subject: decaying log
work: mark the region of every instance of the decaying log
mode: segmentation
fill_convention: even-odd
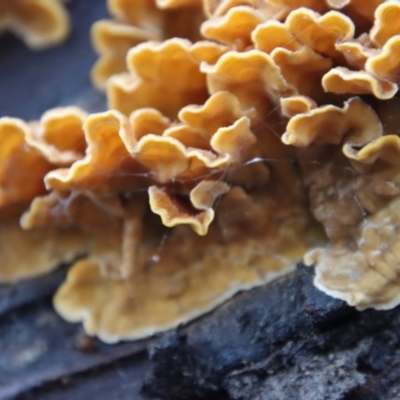
[[[125,343],[109,346],[83,336],[79,326],[66,323],[56,316],[47,297],[30,298],[30,304],[15,309],[2,317],[0,325],[0,350],[2,355],[0,366],[0,399],[85,399],[94,394],[97,399],[142,399],[140,389],[144,381],[143,392],[151,399],[233,399],[357,399],[397,399],[400,392],[400,307],[390,311],[367,310],[361,313],[339,301],[331,298],[312,287],[312,269],[300,267],[297,271],[268,285],[239,295],[212,313],[189,325],[163,335],[150,346],[151,364],[143,351],[148,343]]]
[[[189,326],[168,334],[150,352],[154,364],[152,376],[147,380],[144,389],[147,394],[164,399],[206,399],[220,395],[233,400],[324,399],[344,400],[357,399],[394,399],[400,397],[400,307],[390,311],[369,310],[358,312],[341,301],[333,299],[318,291],[312,284],[312,269],[300,266],[296,272],[269,285],[241,294],[213,313]]]

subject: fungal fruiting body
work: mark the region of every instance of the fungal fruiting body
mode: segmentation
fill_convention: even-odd
[[[107,79],[111,76],[126,71],[126,55],[129,49],[141,43],[148,41],[160,41],[170,38],[177,37],[195,40],[200,39],[199,27],[204,18],[201,1],[197,0],[156,0],[108,0],[108,7],[114,19],[103,19],[94,24],[91,31],[92,42],[95,50],[100,56],[90,73],[94,85],[99,89],[105,90]]]
[[[26,44],[32,49],[38,50],[60,44],[66,39],[70,30],[70,23],[67,11],[62,4],[62,0],[0,0],[0,34],[4,31],[8,31],[12,32],[23,39]]]
[[[178,122],[173,123],[155,109],[139,109],[128,118],[116,110],[85,117],[83,132],[87,144],[85,155],[72,145],[67,150],[79,154],[74,162],[68,161],[60,168],[49,167],[41,179],[45,186],[20,217],[20,235],[47,229],[66,229],[75,234],[80,245],[75,254],[90,254],[75,264],[55,298],[56,309],[67,319],[72,321],[83,320],[87,331],[109,342],[139,338],[189,320],[211,309],[242,289],[247,289],[280,275],[290,269],[315,240],[315,225],[310,219],[301,185],[291,186],[298,172],[290,165],[285,164],[275,173],[283,179],[271,178],[270,168],[263,163],[252,163],[257,152],[257,138],[251,127],[252,109],[243,109],[236,97],[227,92],[219,92],[209,98],[203,106],[186,106],[179,113]],[[43,144],[54,135],[40,135],[42,146],[34,149],[45,150]]]
[[[260,285],[291,270],[301,259],[316,268],[315,286],[358,307],[390,308],[400,303],[398,270],[399,181],[399,122],[393,112],[399,104],[396,94],[400,59],[397,55],[400,27],[390,21],[400,12],[398,1],[370,1],[367,6],[359,1],[282,0],[246,1],[177,1],[165,2],[109,0],[109,8],[115,20],[98,22],[93,29],[93,43],[101,56],[91,75],[98,88],[106,89],[110,111],[89,115],[75,108],[52,110],[34,124],[8,118],[0,120],[1,161],[0,180],[0,215],[4,232],[11,227],[16,240],[23,241],[32,233],[48,244],[47,231],[58,232],[50,237],[58,251],[52,260],[30,259],[30,267],[12,251],[0,272],[1,279],[11,281],[44,272],[61,261],[76,260],[54,299],[55,309],[68,321],[82,321],[87,332],[108,342],[141,338],[188,321],[208,311],[241,290]],[[188,25],[173,24],[174,19],[189,11],[196,21]],[[26,173],[34,163],[34,173],[29,185],[24,184]]]

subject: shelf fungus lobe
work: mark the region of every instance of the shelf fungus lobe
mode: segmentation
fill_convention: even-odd
[[[69,107],[62,109],[56,109],[46,112],[41,121],[28,124],[18,118],[0,118],[0,244],[1,250],[0,261],[0,279],[4,282],[10,282],[44,273],[56,267],[59,262],[70,261],[86,252],[88,247],[88,242],[83,233],[66,228],[60,229],[53,227],[43,227],[34,232],[23,230],[19,224],[19,219],[34,197],[44,195],[46,191],[43,179],[46,173],[60,166],[71,164],[72,161],[83,156],[84,142],[82,123],[86,117],[86,113],[74,107]],[[60,140],[62,136],[66,137],[64,141]]]
[[[0,0],[0,33],[5,30],[10,31],[21,37],[28,46],[33,49],[41,49],[60,44],[67,38],[70,28],[69,18],[66,10],[62,4],[62,0]]]
[[[157,41],[175,37],[197,40],[200,36],[198,28],[203,19],[203,15],[200,2],[191,0],[166,0],[162,1],[144,0],[108,0],[108,8],[114,18],[110,20],[106,19],[98,21],[93,25],[91,33],[93,47],[100,57],[91,71],[91,77],[94,84],[99,90],[105,90],[108,78],[116,74],[122,73],[127,71],[125,60],[128,50],[136,45],[150,40]]]
[[[237,292],[266,282],[290,270],[315,240],[317,229],[310,218],[303,192],[289,182],[287,190],[264,161],[258,145],[261,136],[252,132],[255,109],[244,107],[233,94],[224,91],[213,94],[203,105],[187,105],[178,112],[178,120],[171,120],[154,108],[137,109],[128,118],[115,110],[89,116],[74,108],[46,113],[41,122],[29,125],[19,122],[31,130],[20,134],[21,151],[30,151],[44,163],[43,171],[38,176],[37,185],[26,199],[15,221],[20,220],[21,227],[15,227],[23,234],[38,234],[45,230],[70,233],[72,238],[82,244],[78,254],[86,253],[87,257],[74,265],[54,300],[56,309],[67,320],[83,322],[88,333],[98,336],[108,342],[138,338],[176,326],[210,310]],[[294,170],[285,168],[279,174],[297,174]],[[53,119],[57,116],[65,121],[64,126]],[[63,243],[54,244],[56,249],[63,249]],[[23,163],[20,174],[28,173]]]
[[[55,308],[67,321],[82,321],[87,332],[111,343],[126,339],[138,339],[179,325],[212,309],[236,293],[267,282],[291,270],[302,258],[316,269],[315,283],[320,289],[360,308],[391,308],[400,302],[398,231],[400,186],[398,118],[389,111],[398,108],[399,25],[387,23],[399,12],[398,1],[341,1],[327,0],[203,1],[108,1],[115,21],[101,21],[93,28],[94,42],[101,58],[94,71],[96,85],[106,88],[111,111],[88,116],[79,110],[49,112],[39,123],[28,124],[11,118],[2,120],[0,179],[1,230],[11,223],[16,235],[30,235],[49,230],[68,235],[81,244],[72,253],[87,255],[74,264],[54,300]],[[22,273],[3,273],[3,280],[13,280],[47,270],[49,265],[38,259],[40,265]],[[197,20],[191,26],[173,25],[174,18],[189,10]],[[57,257],[57,261],[70,260],[72,252]],[[69,248],[60,242],[55,249]]]

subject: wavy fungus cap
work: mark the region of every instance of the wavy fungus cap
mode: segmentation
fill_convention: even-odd
[[[329,105],[293,116],[288,125],[291,134],[283,139],[297,146],[310,146],[304,153],[300,158],[307,186],[309,187],[311,208],[316,219],[321,222],[330,240],[330,245],[307,252],[304,259],[307,264],[316,266],[315,285],[328,294],[346,301],[360,309],[371,307],[378,309],[387,309],[393,307],[399,303],[398,260],[398,237],[397,233],[400,187],[399,152],[399,136],[386,134],[377,114],[357,97],[348,101],[342,110]],[[316,141],[320,145],[312,147],[310,141]],[[323,143],[331,143],[339,147],[333,148]],[[313,160],[325,160],[321,165]]]
[[[398,237],[400,184],[398,118],[390,111],[398,108],[397,90],[399,66],[398,23],[388,23],[399,13],[398,1],[324,0],[230,0],[180,1],[111,0],[108,5],[115,20],[98,22],[93,29],[94,44],[102,59],[97,65],[97,84],[104,87],[108,75],[107,94],[111,111],[88,116],[76,108],[46,113],[40,123],[29,124],[5,118],[0,149],[0,196],[2,200],[0,240],[8,240],[3,226],[21,237],[45,231],[68,234],[72,244],[57,248],[74,249],[51,260],[63,260],[85,251],[87,257],[75,263],[53,301],[57,310],[68,321],[82,321],[87,332],[108,342],[141,338],[178,325],[207,312],[239,291],[260,285],[290,270],[304,255],[306,263],[315,265],[315,284],[322,290],[359,307],[389,308],[399,303],[398,263]],[[45,270],[49,264],[38,258],[29,272],[3,273],[10,280]],[[25,186],[24,172],[36,165],[33,177]],[[194,19],[182,18],[189,11]],[[208,18],[203,23],[202,6]],[[198,40],[201,33],[209,40]]]
[[[56,267],[58,263],[65,261],[71,261],[79,255],[84,254],[88,248],[88,241],[82,233],[64,228],[60,230],[53,227],[44,227],[34,232],[24,231],[19,225],[19,218],[23,211],[36,196],[44,195],[46,191],[43,180],[45,174],[53,169],[63,165],[70,165],[73,161],[83,157],[85,146],[82,124],[86,117],[86,113],[75,107],[69,107],[50,110],[45,113],[40,121],[28,124],[17,118],[0,118],[0,244],[2,249],[0,257],[0,280],[8,282],[44,273]]]
[[[70,24],[67,12],[61,3],[61,0],[2,0],[0,3],[0,33],[5,30],[9,30],[22,38],[27,45],[33,49],[41,49],[60,44],[66,39],[70,30]]]
[[[89,256],[73,266],[68,279],[55,297],[56,310],[67,320],[83,321],[87,331],[109,342],[142,337],[189,320],[213,308],[238,291],[262,284],[290,270],[319,234],[309,215],[302,192],[288,180],[293,195],[285,192],[282,181],[270,173],[267,164],[252,161],[260,154],[258,138],[252,131],[256,110],[245,108],[235,96],[228,92],[217,92],[202,105],[188,105],[179,111],[178,120],[173,122],[154,108],[137,109],[129,118],[116,111],[90,115],[84,120],[83,129],[86,146],[85,155],[68,166],[50,170],[43,179],[49,193],[36,196],[21,219],[21,226],[30,233],[45,229],[64,229],[85,234],[85,251]],[[279,173],[288,177],[296,171],[284,167]]]
[[[109,20],[102,20],[93,24],[91,32],[93,47],[100,57],[91,71],[91,77],[94,84],[99,90],[105,90],[108,77],[127,71],[125,60],[128,50],[138,44],[151,40],[163,40],[175,37],[191,39],[195,40],[199,38],[198,28],[203,20],[200,1],[194,0],[167,0],[154,2],[153,0],[108,0],[108,9],[115,19]]]
[[[67,107],[50,110],[43,115],[40,121],[28,124],[19,119],[5,117],[0,119],[0,207],[26,202],[31,200],[36,196],[44,193],[43,177],[50,170],[62,165],[69,165],[73,162],[83,157],[86,145],[82,125],[88,114],[76,107]]]
[[[398,276],[399,240],[398,234],[399,218],[399,201],[398,197],[400,193],[398,172],[391,174],[391,184],[383,194],[379,187],[384,187],[385,181],[381,180],[376,181],[372,195],[394,199],[366,219],[361,219],[351,237],[344,241],[339,241],[326,249],[316,249],[306,254],[305,263],[315,265],[316,272],[315,283],[318,288],[328,294],[341,299],[361,310],[370,307],[378,309],[391,309],[399,303],[399,292],[400,284]]]
[[[69,321],[83,321],[86,331],[90,334],[99,336],[102,340],[113,343],[122,339],[136,339],[150,335],[188,321],[213,308],[240,290],[247,289],[269,281],[293,268],[293,263],[308,246],[313,237],[306,213],[300,209],[275,206],[265,213],[265,205],[271,201],[264,196],[253,199],[240,188],[236,187],[222,197],[216,210],[217,222],[210,225],[208,235],[199,236],[187,226],[181,224],[170,229],[168,236],[159,231],[158,237],[145,232],[149,227],[148,222],[142,226],[143,234],[135,256],[135,272],[129,279],[115,280],[104,274],[98,263],[92,258],[80,262],[73,267],[54,300],[57,311]],[[248,236],[244,239],[241,233],[243,228],[247,228]],[[245,216],[238,211],[247,207],[248,212]],[[209,201],[200,200],[208,210]],[[237,210],[233,220],[231,210]],[[192,191],[191,198],[199,196]],[[285,250],[287,245],[291,252]]]
[[[186,40],[174,38],[161,43],[153,42],[144,43],[130,50],[127,57],[128,66],[130,73],[113,76],[108,83],[108,99],[110,108],[116,109],[127,115],[139,108],[152,107],[157,109],[170,118],[175,118],[181,108],[188,104],[200,104],[208,98],[205,75],[200,71],[200,62],[205,61],[213,61],[226,51],[225,46],[219,46],[211,42],[198,42],[195,46]]]

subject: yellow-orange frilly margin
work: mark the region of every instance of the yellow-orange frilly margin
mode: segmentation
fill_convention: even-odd
[[[68,36],[70,29],[70,23],[67,11],[62,4],[63,0],[0,0],[0,34],[4,31],[10,31],[22,38],[27,45],[32,49],[37,50],[57,45],[63,42]]]
[[[399,105],[396,95],[400,65],[400,24],[393,23],[400,12],[398,1],[312,0],[180,1],[161,2],[109,0],[109,9],[116,19],[99,23],[93,28],[93,41],[101,57],[92,74],[97,86],[107,89],[110,111],[88,116],[78,109],[54,110],[34,124],[7,118],[0,120],[1,161],[0,180],[0,217],[19,240],[42,231],[44,244],[49,243],[45,233],[49,229],[71,242],[57,244],[57,249],[70,249],[51,262],[66,260],[86,253],[86,257],[75,263],[53,301],[58,312],[69,321],[82,321],[87,332],[109,342],[140,338],[185,322],[215,307],[238,291],[260,285],[291,270],[300,259],[316,268],[315,284],[322,290],[358,307],[390,308],[400,302],[398,227],[400,223],[399,119],[392,113]],[[0,271],[3,280],[13,280],[47,271],[42,260],[31,257],[30,269],[11,251],[7,268]],[[188,10],[195,10],[196,24],[180,27],[169,22]],[[79,130],[66,129],[72,117],[79,119]],[[31,172],[35,164],[33,179],[26,183],[26,171]]]

